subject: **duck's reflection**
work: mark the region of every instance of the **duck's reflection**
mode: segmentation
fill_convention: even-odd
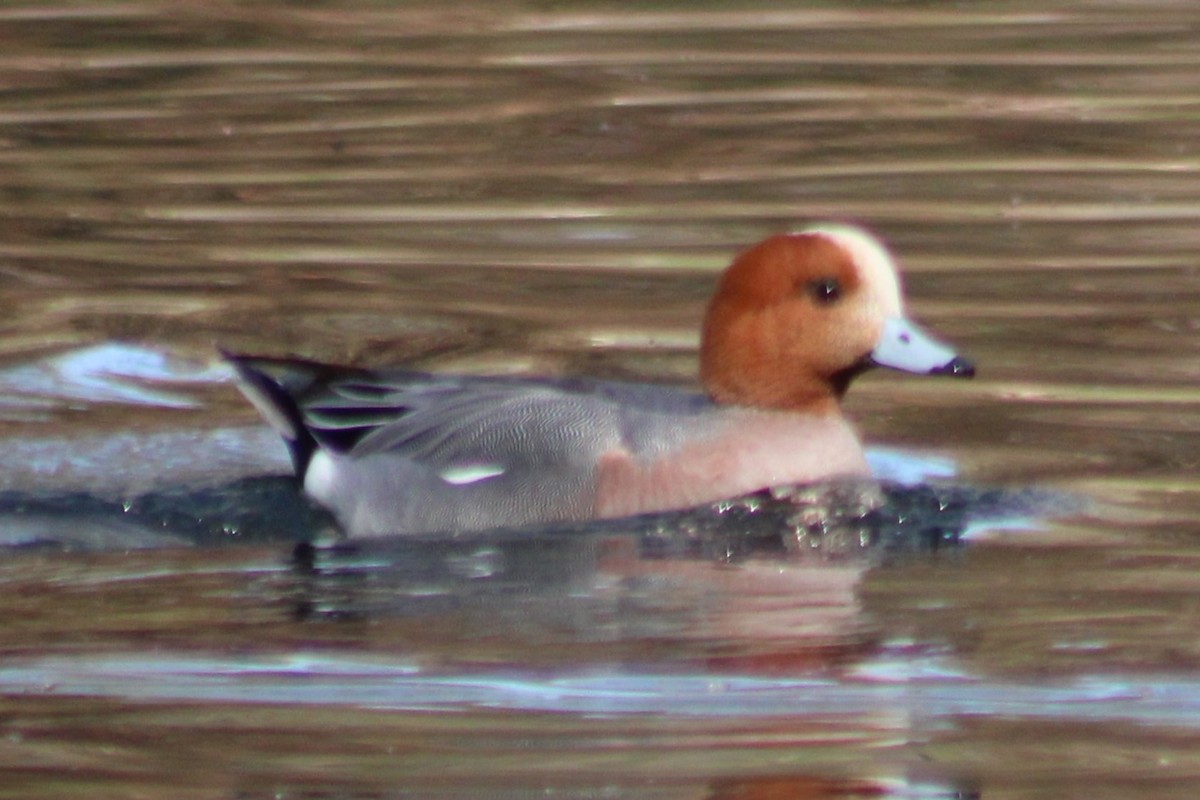
[[[553,662],[636,661],[760,672],[831,666],[857,657],[874,646],[874,629],[860,612],[857,589],[866,570],[890,558],[918,556],[957,547],[974,499],[952,488],[897,487],[858,482],[761,493],[688,511],[576,526],[499,531],[461,536],[398,537],[297,547],[294,609],[301,619],[422,620],[425,625],[404,624],[412,648],[441,654],[474,651],[478,642],[491,642],[493,658],[509,651]]]

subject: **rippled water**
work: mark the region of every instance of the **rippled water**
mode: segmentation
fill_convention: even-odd
[[[429,797],[1194,797],[1200,694],[1198,408],[1200,250],[1200,24],[1190,3],[795,4],[610,4],[139,3],[31,3],[0,12],[0,541],[0,796]],[[329,525],[286,481],[287,453],[233,389],[214,348],[454,370],[571,373],[690,383],[702,304],[730,254],[765,234],[814,218],[858,219],[883,233],[901,254],[914,313],[979,363],[972,383],[870,375],[855,385],[848,403],[889,483],[881,505],[806,497],[800,514],[748,504],[582,528],[294,550]]]

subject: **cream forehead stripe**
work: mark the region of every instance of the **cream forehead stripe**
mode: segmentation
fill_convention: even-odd
[[[903,303],[898,280],[896,264],[891,254],[878,239],[866,231],[853,226],[829,224],[807,227],[795,233],[800,234],[813,234],[826,237],[847,251],[858,268],[865,284],[870,290],[884,317],[903,317]]]

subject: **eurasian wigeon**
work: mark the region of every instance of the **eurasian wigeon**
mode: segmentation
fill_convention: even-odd
[[[774,486],[869,474],[860,441],[839,407],[850,381],[872,365],[916,373],[971,377],[974,367],[906,319],[895,262],[880,240],[856,226],[821,225],[768,238],[738,256],[721,278],[704,318],[700,355],[702,394],[649,385],[585,379],[454,376],[402,370],[372,371],[297,361],[229,355],[243,392],[287,442],[305,493],[332,511],[348,535],[360,536],[481,529],[620,516],[689,507]]]

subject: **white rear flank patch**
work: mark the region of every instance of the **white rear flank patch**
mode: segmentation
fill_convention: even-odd
[[[439,477],[444,481],[453,485],[467,485],[499,476],[504,474],[506,470],[502,465],[487,463],[453,465],[439,472]]]
[[[332,495],[332,490],[336,477],[335,473],[337,466],[334,459],[326,451],[318,449],[311,457],[304,475],[303,483],[305,492],[310,496],[319,501],[327,501]]]

